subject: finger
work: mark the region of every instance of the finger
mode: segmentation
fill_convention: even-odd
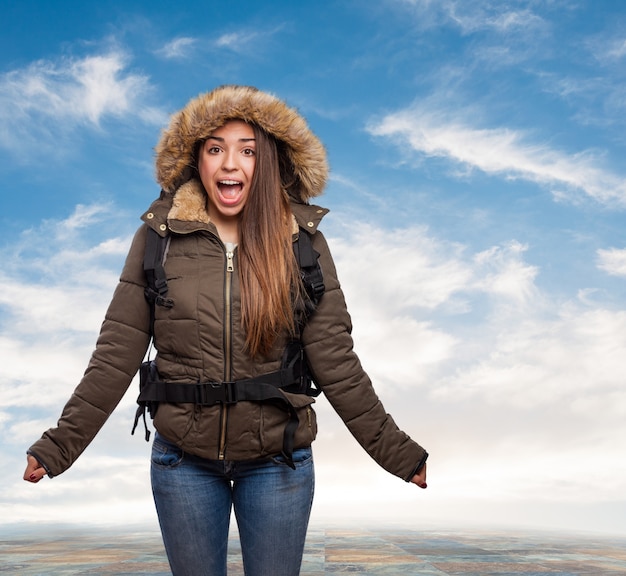
[[[420,481],[419,487],[423,489],[427,488],[427,480],[426,482],[427,476],[427,466],[425,463],[424,466],[420,473],[420,477],[421,483]]]
[[[420,475],[416,475],[412,478],[411,482],[415,484],[419,487],[423,489],[427,488],[427,485],[425,475],[419,474]]]
[[[27,466],[23,478],[25,480],[34,483],[38,482],[46,475],[46,471],[36,459],[28,454],[27,459]]]
[[[28,476],[27,481],[34,483],[36,483],[40,481],[46,474],[46,473],[45,469],[41,468],[39,468],[33,472]]]
[[[41,468],[38,468],[34,470],[27,470],[24,475],[24,480],[34,483],[38,482],[46,475],[45,469]]]

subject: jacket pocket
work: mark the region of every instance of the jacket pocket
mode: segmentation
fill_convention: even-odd
[[[317,433],[317,425],[316,414],[313,408],[315,402],[315,398],[304,394],[286,394],[290,402],[296,409],[299,421],[298,427],[295,434],[294,445],[296,447],[308,446],[315,440]]]
[[[310,405],[298,410],[299,425],[296,431],[294,443],[296,447],[308,446],[315,440],[317,433],[317,425],[316,414],[311,405]]]
[[[182,462],[184,455],[183,450],[174,444],[168,441],[157,433],[153,443],[151,455],[151,461],[153,465],[170,468],[178,466]]]
[[[267,402],[260,405],[260,434],[262,454],[279,454],[283,448],[283,438],[285,427],[289,420],[289,414],[286,407]],[[316,401],[312,397],[302,394],[285,394],[296,411],[298,418],[298,425],[294,437],[294,447],[299,448],[309,446],[314,441],[317,431],[316,415],[311,405]]]
[[[194,423],[194,407],[187,404],[177,404],[161,403],[154,419],[154,427],[164,436],[178,442],[183,441],[189,433]]]

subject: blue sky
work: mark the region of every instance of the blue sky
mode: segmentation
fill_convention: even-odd
[[[0,472],[1,521],[154,522],[147,475],[149,448],[140,437],[130,437],[135,385],[82,458],[63,476],[34,486],[21,482],[25,449],[54,422],[85,368],[140,213],[159,192],[153,177],[153,148],[170,115],[195,96],[224,83],[248,84],[275,93],[300,110],[328,150],[332,176],[320,204],[332,209],[324,223],[353,319],[356,348],[388,410],[405,430],[429,450],[429,490],[422,492],[382,472],[359,448],[323,399],[318,402],[320,433],[315,447],[318,482],[314,521],[404,523],[418,528],[431,525],[536,527],[626,533],[626,241],[624,237],[626,206],[626,6],[605,0],[497,1],[428,0],[215,2],[11,2],[0,0],[0,178],[3,186],[0,219],[0,430],[4,457]]]

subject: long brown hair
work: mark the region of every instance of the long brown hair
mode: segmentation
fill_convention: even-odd
[[[246,334],[246,348],[253,357],[267,355],[279,335],[286,331],[291,334],[295,331],[294,320],[294,299],[300,294],[300,280],[292,246],[292,219],[288,196],[284,189],[290,183],[286,174],[281,174],[281,167],[276,140],[258,127],[253,125],[256,142],[256,163],[249,196],[242,212],[239,224],[239,270],[241,289],[242,324]]]

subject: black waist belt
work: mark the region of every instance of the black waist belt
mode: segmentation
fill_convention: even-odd
[[[228,404],[233,404],[239,401],[255,401],[268,400],[272,398],[285,398],[279,389],[289,390],[294,384],[286,370],[280,370],[265,375],[236,381],[187,384],[171,383],[160,381],[147,381],[140,391],[138,401],[174,403],[192,403],[201,405]]]
[[[135,418],[133,433],[142,414],[145,426],[145,412],[147,408],[153,418],[159,403],[191,403],[203,406],[209,406],[219,404],[229,405],[241,401],[264,402],[274,402],[287,410],[289,417],[283,434],[283,455],[290,467],[295,468],[292,458],[295,434],[299,421],[296,410],[283,393],[283,391],[317,396],[320,391],[313,387],[310,379],[295,379],[293,369],[284,368],[278,371],[247,379],[224,382],[211,382],[190,384],[170,383],[150,378],[158,375],[153,363],[149,374],[142,383],[137,401],[139,405]],[[148,431],[145,439],[149,438]]]

